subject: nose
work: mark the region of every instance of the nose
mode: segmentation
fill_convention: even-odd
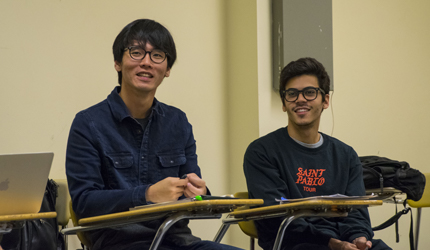
[[[150,66],[152,62],[150,58],[150,55],[147,51],[143,59],[141,60],[140,65],[141,66]]]
[[[306,102],[307,101],[304,96],[304,92],[302,91],[298,93],[298,97],[296,101],[297,102]]]

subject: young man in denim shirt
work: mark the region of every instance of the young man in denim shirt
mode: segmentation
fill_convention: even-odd
[[[197,162],[196,147],[191,126],[183,112],[176,108],[160,102],[155,98],[156,91],[164,78],[169,76],[176,57],[175,43],[168,30],[160,24],[152,20],[140,19],[129,24],[119,33],[113,45],[114,60],[120,86],[115,87],[107,99],[77,114],[71,128],[67,147],[66,166],[67,179],[75,213],[81,218],[124,211],[136,206],[178,200],[181,196],[190,197],[208,194],[205,182],[202,178]],[[162,221],[161,219],[112,228],[90,231],[88,235],[92,245],[91,250],[126,249],[148,249]],[[182,220],[171,226],[158,249],[236,249],[236,248],[202,240],[192,235],[188,225],[188,220]],[[179,178],[186,174],[185,180]]]

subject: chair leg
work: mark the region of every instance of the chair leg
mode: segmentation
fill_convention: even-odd
[[[226,232],[229,229],[230,225],[231,224],[225,224],[223,223],[220,228],[215,237],[213,241],[217,243],[220,243]]]
[[[416,227],[415,232],[416,230],[415,237],[415,250],[418,250],[418,244],[419,234],[420,226],[421,214],[421,210],[422,208],[420,207],[418,208],[417,209],[417,218]]]
[[[64,244],[64,249],[67,250],[68,250],[68,235],[61,235],[61,233],[59,234],[62,236]],[[67,224],[66,226],[61,226],[61,230],[67,228]]]
[[[255,250],[255,239],[252,237],[250,237],[250,250]]]

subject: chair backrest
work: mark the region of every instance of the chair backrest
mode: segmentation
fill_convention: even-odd
[[[78,238],[80,241],[84,246],[88,247],[90,246],[90,242],[88,238],[86,236],[84,232],[78,232],[76,233],[78,237]],[[78,222],[79,220],[79,219],[75,213],[73,209],[72,202],[71,200],[69,203],[69,208],[71,216],[72,221],[74,226],[79,226]]]
[[[253,220],[249,220],[251,221],[244,221],[238,222],[238,224],[241,229],[244,233],[252,238],[257,239],[258,239],[257,229]],[[248,192],[238,192],[234,194],[234,197],[242,199],[248,199]],[[237,210],[249,209],[248,208],[250,207],[245,206],[237,208]]]
[[[58,196],[56,200],[56,203],[55,208],[57,213],[57,217],[58,225],[62,226],[62,228],[66,227],[68,225],[69,221],[71,218],[69,207],[69,203],[71,199],[70,196],[66,179],[54,179],[55,182],[58,186]]]
[[[420,200],[419,201],[415,201],[408,199],[407,201],[409,206],[416,208],[425,207],[430,207],[430,173],[425,173],[426,183],[424,190],[424,192]]]

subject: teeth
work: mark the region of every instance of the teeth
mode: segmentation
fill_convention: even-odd
[[[306,109],[299,109],[295,111],[299,112],[304,112],[308,110]]]
[[[151,77],[151,75],[147,73],[141,73],[139,74],[138,75],[138,76],[147,77]]]

